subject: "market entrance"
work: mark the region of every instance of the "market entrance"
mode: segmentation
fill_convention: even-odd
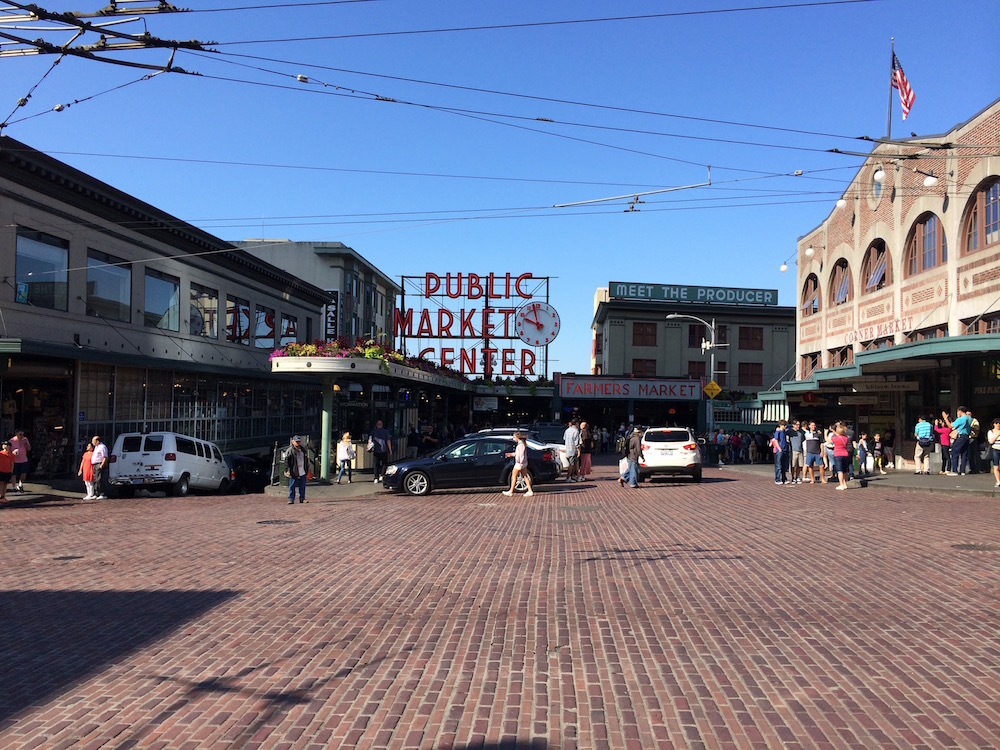
[[[48,477],[67,471],[71,452],[70,445],[73,440],[71,414],[73,399],[73,382],[71,365],[67,363],[64,367],[46,368],[47,372],[35,374],[19,372],[16,365],[0,376],[0,433],[4,440],[14,435],[17,430],[23,430],[32,447],[29,457],[29,475]]]

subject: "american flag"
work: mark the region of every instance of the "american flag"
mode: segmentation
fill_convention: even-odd
[[[903,115],[902,119],[905,120],[909,113],[915,99],[915,95],[904,73],[900,63],[894,52],[892,53],[892,76],[891,81],[892,87],[898,89]]]

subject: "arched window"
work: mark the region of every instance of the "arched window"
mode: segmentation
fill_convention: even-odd
[[[941,223],[936,215],[932,213],[924,213],[917,221],[912,228],[907,242],[904,267],[906,276],[913,276],[932,269],[947,263],[947,241]]]
[[[820,308],[819,303],[819,283],[816,274],[810,274],[807,278],[803,288],[801,299],[800,309],[803,317],[806,317],[818,313]]]
[[[862,293],[868,293],[880,290],[892,283],[891,260],[886,244],[882,239],[876,239],[868,248],[862,268]]]
[[[830,292],[829,299],[831,307],[845,304],[853,301],[853,284],[850,269],[846,259],[841,258],[836,264],[831,274]]]
[[[994,178],[983,183],[970,198],[965,219],[963,236],[965,245],[964,252],[970,253],[1000,245],[1000,179]]]

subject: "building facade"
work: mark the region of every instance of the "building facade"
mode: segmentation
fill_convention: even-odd
[[[321,398],[317,385],[306,378],[271,376],[268,355],[283,342],[312,339],[320,329],[320,312],[327,299],[325,291],[11,138],[0,139],[0,266],[6,270],[0,288],[0,430],[5,438],[22,428],[32,441],[31,472],[47,477],[75,469],[83,443],[96,433],[110,443],[118,433],[146,429],[171,430],[215,441],[225,450],[265,450],[294,433],[318,430]]]
[[[702,388],[713,381],[720,387],[711,411],[715,426],[743,426],[743,420],[733,414],[732,403],[753,398],[758,391],[770,390],[790,375],[795,355],[795,308],[777,305],[777,291],[622,282],[611,282],[606,290],[598,290],[593,324],[593,377],[642,379],[697,382],[699,391],[693,400],[684,388],[645,388],[642,393],[657,394],[656,398],[625,397],[602,399],[601,408],[615,421],[634,421],[646,424],[676,423],[706,429],[709,419],[707,397]],[[670,396],[684,391],[683,399]]]
[[[328,292],[329,300],[326,304],[319,338],[334,339],[341,337],[371,339],[393,347],[393,318],[400,286],[353,249],[339,242],[315,242],[280,240],[245,240],[232,243],[259,259],[287,270],[302,279],[308,279]]]
[[[898,437],[897,450],[912,456],[912,430],[918,414],[935,415],[969,405],[984,426],[1000,413],[1000,148],[1000,99],[969,120],[938,136],[909,139],[876,145],[826,219],[797,242],[797,378],[782,387],[790,408],[797,413],[812,413],[821,419],[851,418],[870,432],[895,428]]]

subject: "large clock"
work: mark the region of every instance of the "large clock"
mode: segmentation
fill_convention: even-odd
[[[518,310],[515,317],[515,325],[519,338],[527,344],[534,346],[541,346],[549,344],[558,334],[560,326],[559,315],[553,306],[543,302],[531,302]]]

